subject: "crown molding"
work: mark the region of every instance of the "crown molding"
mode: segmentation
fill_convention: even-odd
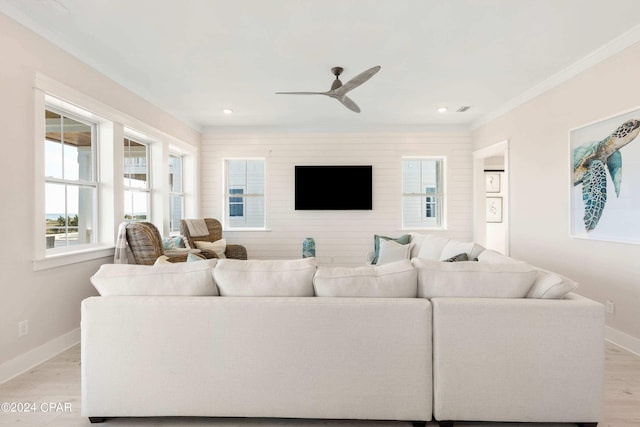
[[[521,105],[541,95],[547,91],[571,79],[586,70],[611,57],[632,45],[640,41],[640,25],[637,25],[620,36],[616,38],[564,69],[524,92],[520,95],[511,99],[501,107],[489,113],[471,124],[471,130],[475,130],[485,125],[495,119],[507,113]]]

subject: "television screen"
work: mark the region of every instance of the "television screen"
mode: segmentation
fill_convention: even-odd
[[[295,210],[372,210],[372,166],[295,166]]]

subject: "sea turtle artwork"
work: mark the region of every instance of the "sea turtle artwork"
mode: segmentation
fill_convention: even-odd
[[[576,147],[573,151],[573,185],[582,184],[582,197],[584,204],[584,215],[583,220],[587,233],[595,229],[602,215],[607,198],[607,169],[613,182],[617,197],[619,198],[622,175],[622,157],[620,149],[634,140],[640,132],[640,120],[630,119],[622,124],[612,133],[600,141],[591,141]]]

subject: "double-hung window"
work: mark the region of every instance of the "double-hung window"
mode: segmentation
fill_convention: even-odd
[[[150,221],[150,185],[149,174],[150,166],[149,145],[126,137],[124,137],[124,206],[125,212],[124,219],[128,221]]]
[[[443,180],[444,158],[403,158],[402,163],[402,214],[403,228],[443,228],[444,220],[444,189]]]
[[[180,232],[180,220],[184,218],[185,201],[185,197],[183,179],[183,162],[184,158],[182,156],[170,154],[169,157],[169,196],[170,214],[169,219],[170,229],[170,233],[177,234]]]
[[[230,229],[237,228],[265,228],[266,224],[265,194],[266,180],[264,159],[228,159],[224,161],[225,179],[224,196],[225,218],[225,226]]]
[[[97,125],[66,112],[48,106],[45,110],[44,170],[45,182],[45,241],[47,251],[67,248],[78,245],[95,243],[97,239],[97,175],[96,171],[97,135]]]

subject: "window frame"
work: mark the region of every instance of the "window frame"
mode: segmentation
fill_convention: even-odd
[[[184,171],[185,163],[185,155],[172,152],[169,151],[167,169],[170,175],[171,173],[171,168],[170,166],[172,157],[180,160],[180,191],[174,191],[171,181],[169,181],[169,190],[168,194],[169,200],[169,234],[173,236],[180,234],[180,220],[185,218],[185,175]],[[182,216],[176,220],[177,227],[176,229],[172,228],[172,215],[173,211],[172,206],[172,201],[176,197],[180,198]]]
[[[122,139],[128,133],[138,141],[148,142],[151,150],[152,167],[151,196],[150,210],[154,217],[153,221],[163,235],[169,231],[168,213],[167,160],[168,153],[177,153],[183,157],[183,184],[184,198],[183,215],[194,217],[198,214],[198,188],[199,148],[195,142],[189,143],[163,131],[120,110],[36,71],[33,88],[32,132],[33,166],[33,212],[31,236],[32,248],[32,269],[37,271],[106,258],[113,257],[118,227],[124,214],[123,145]],[[92,224],[94,244],[72,245],[69,250],[53,253],[46,250],[45,195],[45,112],[47,108],[61,110],[66,116],[96,123],[98,145],[96,149],[94,176],[98,187],[96,201],[97,224]]]
[[[61,178],[47,176],[44,161],[41,165],[43,191],[43,212],[46,219],[47,211],[46,204],[47,184],[64,185],[65,201],[65,210],[63,214],[65,218],[65,235],[69,236],[69,222],[70,214],[67,210],[68,206],[66,201],[69,187],[75,187],[79,189],[88,188],[92,189],[93,198],[91,209],[91,215],[92,233],[90,242],[74,245],[68,245],[68,236],[66,246],[47,248],[47,228],[45,219],[44,231],[45,239],[43,243],[45,257],[75,253],[98,247],[100,229],[99,202],[99,160],[100,142],[98,137],[99,127],[99,122],[52,103],[45,101],[43,108],[40,113],[46,116],[47,111],[57,114],[64,118],[70,119],[91,127],[91,180],[65,178],[64,170],[65,166],[64,143],[64,120],[61,124],[61,135],[62,163]],[[44,158],[45,149],[44,145],[48,139],[46,135],[46,117],[45,116],[41,143],[41,152]]]
[[[263,157],[227,157],[222,159],[223,167],[222,191],[223,197],[222,201],[223,223],[224,230],[229,231],[253,231],[268,230],[267,225],[268,211],[267,200],[268,176],[267,159]],[[243,200],[242,204],[245,221],[248,216],[246,213],[247,205],[247,199],[252,198],[262,198],[263,210],[262,225],[254,227],[248,226],[238,227],[230,224],[230,207],[229,209],[230,198],[238,198],[237,193],[229,193],[230,188],[236,189],[242,187],[246,189],[247,185],[245,180],[244,186],[238,185],[229,185],[229,172],[228,163],[232,161],[261,161],[263,164],[263,194],[256,194],[245,192],[241,196]]]
[[[122,159],[123,165],[123,197],[126,207],[126,201],[127,193],[143,193],[146,195],[147,215],[146,219],[137,219],[133,216],[134,212],[127,212],[125,208],[122,221],[129,222],[141,222],[143,221],[152,222],[153,218],[152,203],[153,181],[153,168],[151,152],[151,144],[138,137],[132,135],[125,130],[123,141],[135,142],[136,143],[145,146],[145,153],[146,163],[145,167],[146,177],[146,182],[145,187],[134,187],[127,184],[125,160],[128,158],[124,150]],[[130,219],[125,218],[128,214],[132,215]],[[133,208],[133,201],[132,203],[132,210]],[[122,148],[126,150],[124,146]]]
[[[444,230],[447,228],[446,221],[447,216],[446,213],[447,194],[446,189],[446,157],[442,156],[406,156],[401,158],[401,222],[403,230]],[[422,191],[417,193],[411,192],[405,192],[405,182],[403,170],[405,161],[435,161],[437,169],[435,187],[432,185],[423,185],[422,173],[422,167],[420,171],[419,187]],[[405,223],[405,210],[404,212],[405,199],[410,197],[420,197],[420,218],[415,227]],[[433,216],[426,216],[429,212],[428,205],[432,206]],[[436,225],[430,225],[426,223],[435,221]]]

